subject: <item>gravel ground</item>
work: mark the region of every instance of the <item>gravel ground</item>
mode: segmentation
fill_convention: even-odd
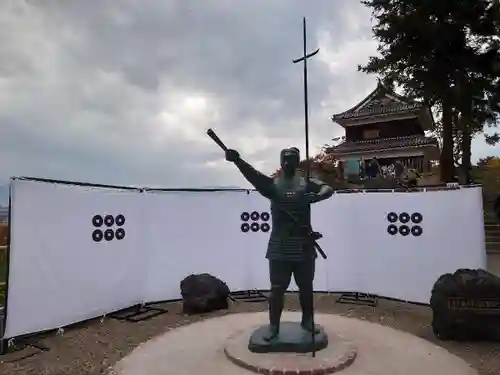
[[[16,359],[21,353],[13,353],[0,357],[0,374],[32,375],[60,375],[64,374],[77,375],[98,375],[128,354],[141,343],[157,335],[179,326],[216,316],[241,312],[262,311],[267,309],[267,303],[249,303],[239,302],[231,304],[229,311],[189,317],[181,315],[181,303],[164,304],[169,309],[169,313],[138,323],[130,323],[106,318],[103,322],[95,320],[66,329],[63,336],[58,336],[52,333],[38,341],[50,348],[50,350],[16,362],[8,362]],[[339,314],[375,322],[408,332],[442,346],[462,358],[478,370],[481,375],[500,374],[500,343],[472,343],[438,342],[433,335],[430,325],[432,315],[429,308],[390,301],[380,300],[377,307],[360,306],[335,303],[339,295],[329,294],[316,295],[316,308],[317,312]],[[291,294],[287,299],[287,310],[297,311],[299,306],[296,296]]]

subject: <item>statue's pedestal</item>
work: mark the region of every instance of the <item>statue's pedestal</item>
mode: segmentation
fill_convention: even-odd
[[[269,332],[269,326],[263,326],[258,328],[251,334],[248,346],[249,350],[254,353],[307,353],[313,351],[313,342],[311,332],[304,330],[298,322],[282,322],[280,326],[280,332],[278,336],[267,342],[264,338]],[[317,326],[319,333],[316,333],[314,339],[314,347],[315,351],[320,351],[328,346],[328,337],[322,326]]]

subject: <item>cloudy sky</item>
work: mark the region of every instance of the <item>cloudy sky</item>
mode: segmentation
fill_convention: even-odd
[[[376,85],[376,78],[357,72],[356,64],[366,62],[368,56],[375,53],[376,44],[371,38],[370,13],[356,0],[239,0],[58,0],[1,0],[0,5],[0,184],[7,182],[10,176],[23,175],[114,184],[172,187],[247,186],[233,166],[224,162],[222,153],[204,133],[211,126],[228,145],[239,150],[243,157],[269,174],[277,168],[280,148],[296,145],[303,151],[303,125],[302,66],[291,64],[302,52],[302,17],[307,16],[310,49],[321,48],[320,54],[309,64],[311,147],[315,151],[335,137],[343,134],[342,129],[329,120],[330,114],[347,109],[368,94]],[[477,140],[473,149],[475,158],[495,153],[495,149]]]

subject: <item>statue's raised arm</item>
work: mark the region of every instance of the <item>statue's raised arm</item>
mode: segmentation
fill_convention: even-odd
[[[232,149],[225,150],[226,160],[234,163],[248,182],[253,185],[258,192],[265,197],[269,199],[273,198],[275,189],[274,180],[270,177],[262,173],[254,168],[248,163],[241,158],[238,152]]]

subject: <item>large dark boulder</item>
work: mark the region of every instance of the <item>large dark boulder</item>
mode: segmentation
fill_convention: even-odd
[[[432,290],[430,303],[433,313],[432,327],[435,335],[440,339],[447,340],[467,341],[472,340],[489,340],[496,341],[500,340],[500,278],[482,269],[460,269],[452,274],[445,274],[439,277]]]
[[[227,285],[219,279],[207,273],[202,274],[194,274],[187,277],[180,283],[181,294],[183,299],[183,313],[188,314],[200,314],[228,308],[228,299],[230,291]]]

